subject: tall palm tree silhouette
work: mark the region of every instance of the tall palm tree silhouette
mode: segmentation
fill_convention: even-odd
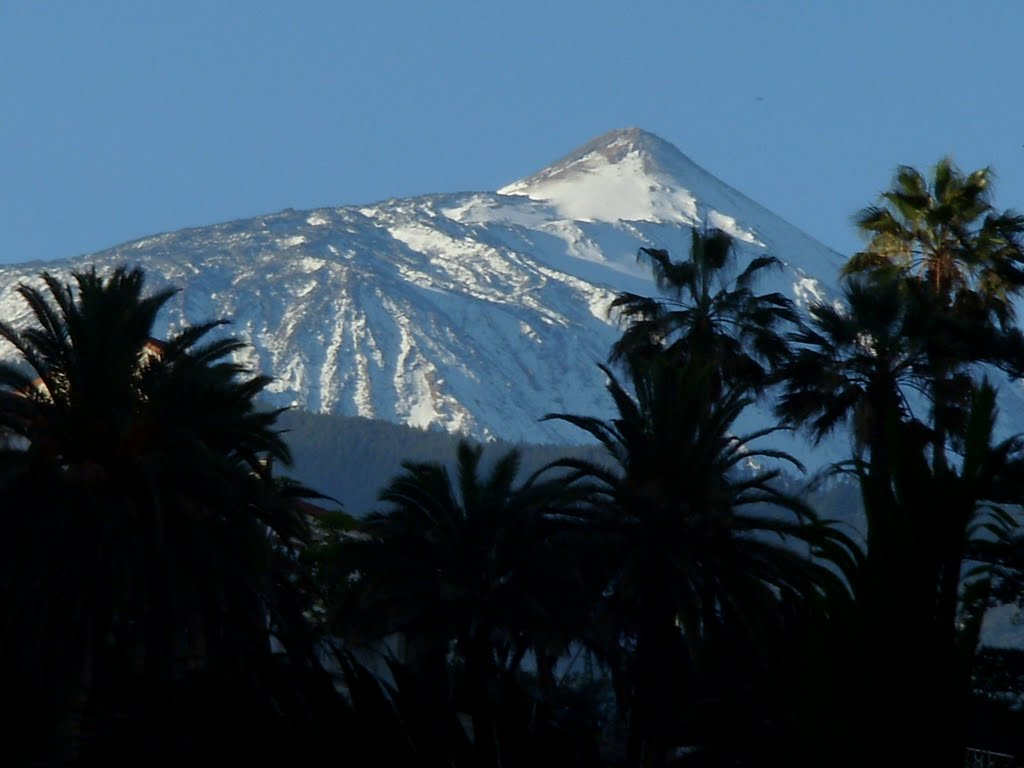
[[[270,655],[274,639],[298,648],[301,608],[287,575],[306,530],[302,517],[267,469],[267,459],[289,462],[289,450],[274,427],[277,411],[259,411],[254,399],[269,381],[227,359],[242,343],[228,338],[206,340],[218,322],[187,327],[156,346],[151,341],[157,314],[175,292],[168,290],[145,296],[142,270],[118,268],[105,278],[91,271],[73,273],[73,285],[44,272],[42,288],[25,284],[17,289],[32,314],[32,324],[22,330],[0,322],[0,335],[17,350],[21,363],[0,365],[0,429],[7,440],[0,456],[0,484],[6,500],[3,512],[7,533],[0,547],[0,646],[6,675],[58,702],[55,727],[62,733],[48,735],[74,752],[83,741],[83,721],[101,691],[114,697],[133,680],[172,681],[193,670],[252,667]]]
[[[567,473],[562,480],[585,491],[578,514],[589,519],[607,561],[604,595],[619,624],[618,641],[626,643],[630,653],[619,705],[629,714],[628,764],[664,765],[675,734],[675,723],[692,669],[706,645],[726,631],[744,635],[752,648],[771,641],[778,631],[782,603],[831,588],[842,589],[833,572],[809,554],[839,556],[851,546],[836,530],[819,522],[809,508],[777,487],[778,468],[755,468],[760,461],[779,460],[800,466],[784,452],[756,447],[750,443],[775,431],[771,427],[750,435],[732,434],[735,420],[752,399],[739,387],[720,391],[714,368],[689,357],[685,362],[655,359],[632,373],[632,394],[604,367],[617,415],[610,420],[567,414],[548,415],[573,424],[593,436],[607,451],[609,464],[566,458],[548,466]]]

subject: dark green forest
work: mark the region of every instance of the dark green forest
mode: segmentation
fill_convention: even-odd
[[[1024,340],[1014,309],[1024,286],[1024,217],[993,206],[989,169],[965,173],[943,159],[927,173],[901,166],[888,190],[855,217],[866,246],[845,263],[840,300],[799,310],[782,294],[758,293],[757,282],[786,255],[760,257],[739,269],[733,239],[718,229],[693,230],[688,254],[641,248],[658,290],[618,296],[611,308],[623,331],[603,365],[612,418],[570,413],[537,414],[573,425],[591,445],[576,449],[478,444],[432,431],[410,435],[400,427],[269,409],[259,399],[270,380],[232,361],[242,345],[212,320],[154,340],[154,323],[174,291],[148,292],[141,269],[75,272],[67,285],[44,271],[41,285],[18,288],[34,322],[0,329],[20,360],[0,365],[0,484],[4,497],[0,560],[0,686],[9,704],[0,726],[5,765],[225,765],[229,764],[460,766],[920,766],[1011,765],[1024,751],[1024,653],[980,644],[982,618],[992,606],[1024,604],[1024,437],[997,438],[997,380],[1024,377]],[[799,429],[812,443],[838,431],[850,436],[850,457],[816,479],[772,442],[781,429]],[[771,403],[777,422],[753,434],[735,434],[736,419],[753,403]]]

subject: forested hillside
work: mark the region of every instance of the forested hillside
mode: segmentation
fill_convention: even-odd
[[[391,479],[401,472],[403,462],[437,462],[454,465],[457,446],[461,438],[438,429],[419,429],[380,420],[312,413],[297,409],[291,409],[281,414],[277,422],[294,457],[294,465],[281,471],[330,498],[321,503],[329,507],[329,500],[337,500],[346,512],[361,517],[379,507],[378,495]],[[855,481],[847,476],[826,473],[811,475],[794,471],[781,475],[777,482],[780,487],[803,497],[824,517],[849,523],[855,530],[863,531],[860,495]],[[514,448],[522,454],[522,475],[529,475],[557,459],[570,456],[593,462],[608,462],[605,450],[599,445],[542,445],[495,441],[483,444],[485,464]]]
[[[460,437],[438,429],[419,429],[380,420],[312,413],[294,409],[283,413],[277,422],[285,431],[283,436],[294,456],[294,465],[285,471],[311,488],[341,502],[346,512],[361,517],[378,506],[377,496],[390,480],[401,472],[403,462],[453,462]],[[602,451],[599,447],[517,444],[495,441],[484,444],[486,462],[513,448],[523,453],[523,474],[530,474],[557,458],[569,455],[600,461]]]

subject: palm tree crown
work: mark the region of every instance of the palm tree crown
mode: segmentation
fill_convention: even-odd
[[[32,311],[36,325],[22,331],[0,322],[0,335],[15,347],[28,369],[7,363],[0,365],[0,383],[7,391],[0,414],[0,424],[29,441],[28,454],[35,460],[72,466],[84,459],[113,471],[119,463],[144,454],[142,442],[158,444],[184,434],[200,439],[200,447],[258,469],[261,454],[289,463],[289,450],[272,426],[278,413],[255,410],[252,400],[270,381],[266,376],[244,378],[245,368],[224,358],[245,345],[230,338],[199,344],[221,321],[188,327],[161,344],[151,338],[157,314],[176,291],[166,290],[146,297],[142,296],[144,277],[141,270],[118,269],[106,280],[92,271],[73,274],[78,294],[49,274],[42,275],[48,293],[29,285],[19,286],[19,292]]]
[[[502,747],[495,729],[496,697],[501,681],[516,673],[527,651],[534,651],[540,674],[548,673],[569,640],[568,627],[579,611],[573,603],[572,554],[560,551],[551,539],[552,527],[544,516],[554,490],[550,483],[516,483],[521,458],[516,450],[504,454],[486,471],[482,464],[483,448],[461,440],[457,450],[455,478],[443,463],[404,463],[404,470],[379,495],[388,508],[365,518],[356,536],[345,536],[325,549],[320,559],[335,616],[334,626],[355,641],[376,641],[397,633],[404,639],[407,662],[428,679],[435,694],[444,697],[449,685],[445,674],[451,653],[461,664],[461,681],[454,696],[473,718],[476,755],[486,765]]]
[[[988,167],[965,175],[947,157],[934,166],[930,182],[917,170],[908,166],[899,166],[892,189],[882,193],[882,204],[863,209],[855,219],[858,228],[870,237],[868,248],[850,259],[844,271],[851,274],[882,268],[896,268],[923,281],[953,309],[989,315],[1005,327],[1013,321],[1014,311],[1009,298],[1024,288],[1024,246],[1020,240],[1024,230],[1024,217],[1010,211],[997,212],[991,202],[993,172]]]
[[[927,349],[922,328],[930,316],[922,302],[913,300],[902,282],[886,274],[850,276],[844,282],[844,304],[818,302],[809,307],[809,321],[788,336],[792,349],[775,374],[783,386],[775,411],[787,424],[806,425],[815,441],[819,441],[839,427],[849,424],[856,454],[867,448],[877,469],[888,465],[888,439],[885,426],[886,418],[898,418],[901,423],[914,421],[911,392],[927,389]]]
[[[766,382],[767,370],[781,358],[785,348],[785,341],[778,329],[783,323],[796,322],[797,314],[791,301],[778,293],[756,294],[752,286],[759,275],[781,264],[775,257],[756,257],[730,283],[725,276],[733,261],[735,242],[729,234],[717,229],[705,233],[693,228],[689,258],[673,262],[667,251],[642,247],[637,258],[649,258],[658,288],[668,295],[660,299],[624,292],[613,301],[612,310],[628,324],[621,338],[613,347],[612,360],[625,360],[632,366],[664,352],[675,358],[689,356],[706,361],[713,366],[714,378],[720,385],[743,383],[759,388]]]

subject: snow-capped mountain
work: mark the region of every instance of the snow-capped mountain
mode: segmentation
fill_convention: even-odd
[[[233,321],[228,330],[251,344],[246,363],[277,378],[269,391],[277,404],[296,404],[313,411],[377,417],[413,425],[534,442],[579,441],[582,436],[566,424],[538,420],[551,411],[604,415],[611,411],[598,363],[604,360],[619,331],[607,308],[616,291],[655,292],[647,268],[635,262],[639,246],[660,247],[682,257],[688,247],[690,226],[711,225],[737,237],[740,261],[765,252],[779,257],[786,266],[758,288],[785,292],[802,305],[832,293],[841,257],[708,173],[664,140],[636,128],[607,133],[551,165],[496,192],[441,194],[355,206],[280,213],[154,236],[73,260],[0,267],[0,316],[18,323],[29,315],[15,288],[20,282],[35,280],[43,267],[62,276],[94,264],[101,271],[123,263],[145,267],[151,289],[169,284],[181,288],[163,317],[164,329],[218,317]],[[816,466],[838,457],[826,447],[812,453],[806,445],[797,452]],[[740,429],[761,427],[768,414],[751,412]]]

